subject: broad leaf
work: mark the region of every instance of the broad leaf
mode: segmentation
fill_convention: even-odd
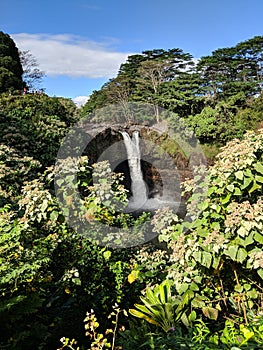
[[[239,247],[237,246],[229,246],[225,253],[228,256],[233,260],[235,260],[237,253]]]
[[[202,251],[202,260],[201,264],[206,267],[209,268],[210,268],[212,261],[212,255],[209,253],[204,251],[203,253]]]
[[[257,162],[254,166],[255,170],[259,173],[263,175],[263,164],[259,162]]]
[[[239,248],[237,254],[236,260],[241,263],[246,259],[247,255],[248,255],[246,250],[243,248]]]
[[[208,318],[214,320],[216,320],[218,317],[218,310],[214,308],[210,307],[203,307],[202,310],[203,314]]]

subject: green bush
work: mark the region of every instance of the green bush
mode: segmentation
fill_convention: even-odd
[[[169,213],[160,211],[156,215],[153,220],[156,230],[159,234],[159,239],[166,241],[171,252],[169,260],[171,264],[167,270],[167,278],[172,279],[177,292],[181,294],[190,289],[196,294],[191,303],[192,308],[196,310],[198,317],[215,320],[219,323],[226,317],[233,319],[239,318],[246,324],[252,318],[262,313],[262,307],[261,303],[263,274],[262,253],[263,238],[262,233],[263,218],[262,213],[263,155],[263,131],[258,133],[248,132],[242,141],[238,140],[231,141],[222,150],[214,166],[209,169],[208,175],[204,178],[191,180],[185,183],[185,190],[192,193],[188,202],[188,208],[189,220],[183,222],[175,216],[167,225],[166,220]]]
[[[30,94],[22,96],[0,96],[0,118],[1,128],[0,135],[2,142],[6,145],[14,148],[18,152],[24,156],[29,156],[39,160],[44,167],[53,164],[56,158],[61,141],[68,131],[68,127],[77,120],[77,116],[71,105],[67,104],[65,101],[43,95],[33,95]]]

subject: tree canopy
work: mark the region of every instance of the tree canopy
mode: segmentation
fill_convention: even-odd
[[[15,44],[11,37],[7,34],[0,32],[0,93],[13,91],[16,90],[21,90],[23,85],[22,82],[22,77],[23,71],[22,66],[20,60],[18,49]]]
[[[221,145],[235,136],[241,137],[247,129],[257,127],[263,115],[259,112],[255,113],[253,105],[262,93],[263,83],[263,36],[257,36],[229,48],[221,48],[214,51],[208,56],[202,57],[196,61],[190,53],[184,53],[181,49],[177,48],[167,50],[159,49],[144,51],[140,54],[129,56],[126,62],[121,65],[117,76],[108,82],[99,90],[93,92],[88,101],[81,111],[82,115],[86,115],[111,103],[124,104],[132,101],[150,103],[155,106],[155,120],[150,122],[159,122],[161,118],[159,114],[159,107],[170,110],[183,119],[196,133],[201,142],[206,144],[217,143]]]

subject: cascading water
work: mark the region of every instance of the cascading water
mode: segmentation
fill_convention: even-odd
[[[168,207],[177,209],[180,204],[180,198],[176,198],[170,194],[170,190],[167,194],[167,190],[162,196],[157,196],[153,198],[148,198],[148,193],[146,184],[143,177],[141,166],[141,155],[139,141],[139,131],[134,131],[131,138],[127,132],[121,132],[124,142],[126,150],[131,180],[131,188],[132,196],[129,201],[126,211],[129,212],[154,211],[162,207]],[[175,183],[171,180],[172,184]]]
[[[139,131],[134,131],[131,138],[127,132],[121,132],[122,136],[123,136],[124,142],[126,149],[131,179],[131,186],[132,196],[130,199],[128,207],[136,209],[142,208],[148,200],[147,194],[147,190],[146,185],[143,179],[143,176],[141,168],[141,158],[139,140]]]

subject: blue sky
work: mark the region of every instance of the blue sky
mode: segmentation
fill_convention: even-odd
[[[257,35],[263,35],[263,0],[257,0],[98,0],[1,0],[0,30],[11,35],[20,50],[30,50],[38,60],[40,68],[46,72],[46,77],[43,83],[46,93],[52,96],[61,96],[73,98],[80,96],[88,96],[93,90],[98,89],[110,78],[116,76],[120,64],[124,62],[129,54],[139,53],[145,50],[157,48],[169,49],[178,47],[191,54],[196,58],[209,54],[217,48],[233,46],[239,42],[249,39]]]

